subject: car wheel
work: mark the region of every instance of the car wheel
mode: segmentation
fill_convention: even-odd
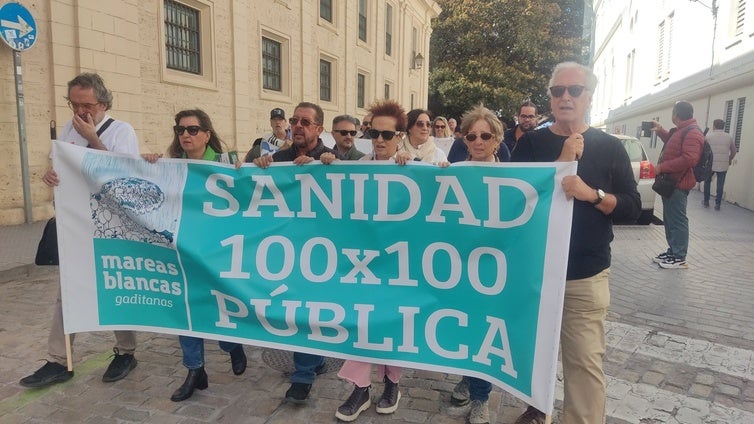
[[[647,210],[643,210],[640,216],[637,221],[637,224],[642,225],[647,225],[651,224],[654,220],[655,219],[654,214],[654,209],[651,209]]]

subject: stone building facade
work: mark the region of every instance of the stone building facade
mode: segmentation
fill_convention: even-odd
[[[34,14],[38,35],[35,46],[21,53],[24,87],[29,179],[33,221],[52,216],[52,191],[40,181],[49,164],[50,125],[60,131],[71,115],[66,102],[67,82],[80,72],[98,72],[115,95],[111,115],[135,126],[142,152],[164,152],[172,138],[173,115],[179,110],[199,107],[210,113],[217,130],[230,149],[246,152],[252,140],[269,129],[269,111],[280,106],[289,114],[299,101],[319,103],[325,111],[325,130],[329,130],[332,117],[345,113],[361,118],[372,101],[387,97],[400,101],[405,108],[426,107],[428,79],[427,60],[432,21],[441,12],[434,0],[118,0],[50,0],[34,2],[24,0],[20,2]],[[25,213],[17,118],[12,49],[4,45],[0,47],[0,173],[0,226],[24,223]]]

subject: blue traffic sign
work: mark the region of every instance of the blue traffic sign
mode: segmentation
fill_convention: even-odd
[[[0,35],[5,43],[13,49],[19,51],[23,51],[32,47],[36,40],[37,36],[37,27],[34,19],[28,9],[18,3],[5,3],[0,9]]]

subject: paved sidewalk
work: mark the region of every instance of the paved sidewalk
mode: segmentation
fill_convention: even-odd
[[[661,270],[650,259],[665,247],[663,226],[616,226],[611,281],[612,303],[608,319],[606,370],[608,377],[608,424],[692,424],[701,423],[754,424],[754,247],[754,212],[726,204],[720,212],[701,208],[701,194],[692,191],[688,201],[691,226],[690,268],[686,270]],[[104,384],[100,379],[109,361],[112,334],[108,332],[79,334],[75,344],[75,377],[68,382],[45,389],[25,390],[17,381],[40,366],[45,355],[50,308],[57,291],[56,267],[30,266],[45,222],[0,229],[0,423],[271,423],[335,423],[334,410],[346,399],[352,389],[335,376],[336,363],[315,381],[310,404],[300,407],[281,402],[289,383],[283,365],[269,358],[287,358],[287,354],[246,346],[250,366],[242,376],[232,375],[228,355],[219,350],[215,342],[206,342],[210,386],[185,402],[173,403],[168,399],[185,377],[175,336],[139,332],[138,366],[124,381]],[[450,407],[448,398],[459,376],[409,369],[401,383],[403,396],[396,414],[380,417],[371,407],[356,423],[464,423],[467,409]],[[492,423],[512,423],[525,405],[496,388],[491,397]],[[375,383],[371,395],[380,395],[382,383]],[[558,382],[557,398],[562,400],[562,387]]]

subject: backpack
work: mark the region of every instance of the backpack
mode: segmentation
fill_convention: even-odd
[[[699,182],[705,182],[712,174],[713,153],[709,144],[705,138],[703,142],[702,152],[699,160],[692,170],[696,181]],[[700,127],[692,125],[684,129],[681,140],[681,147],[685,138],[685,137],[691,129],[695,128],[701,131]]]
[[[694,175],[697,182],[704,182],[712,175],[712,171],[713,153],[710,145],[705,138],[703,144],[702,153],[698,162],[693,169]]]

